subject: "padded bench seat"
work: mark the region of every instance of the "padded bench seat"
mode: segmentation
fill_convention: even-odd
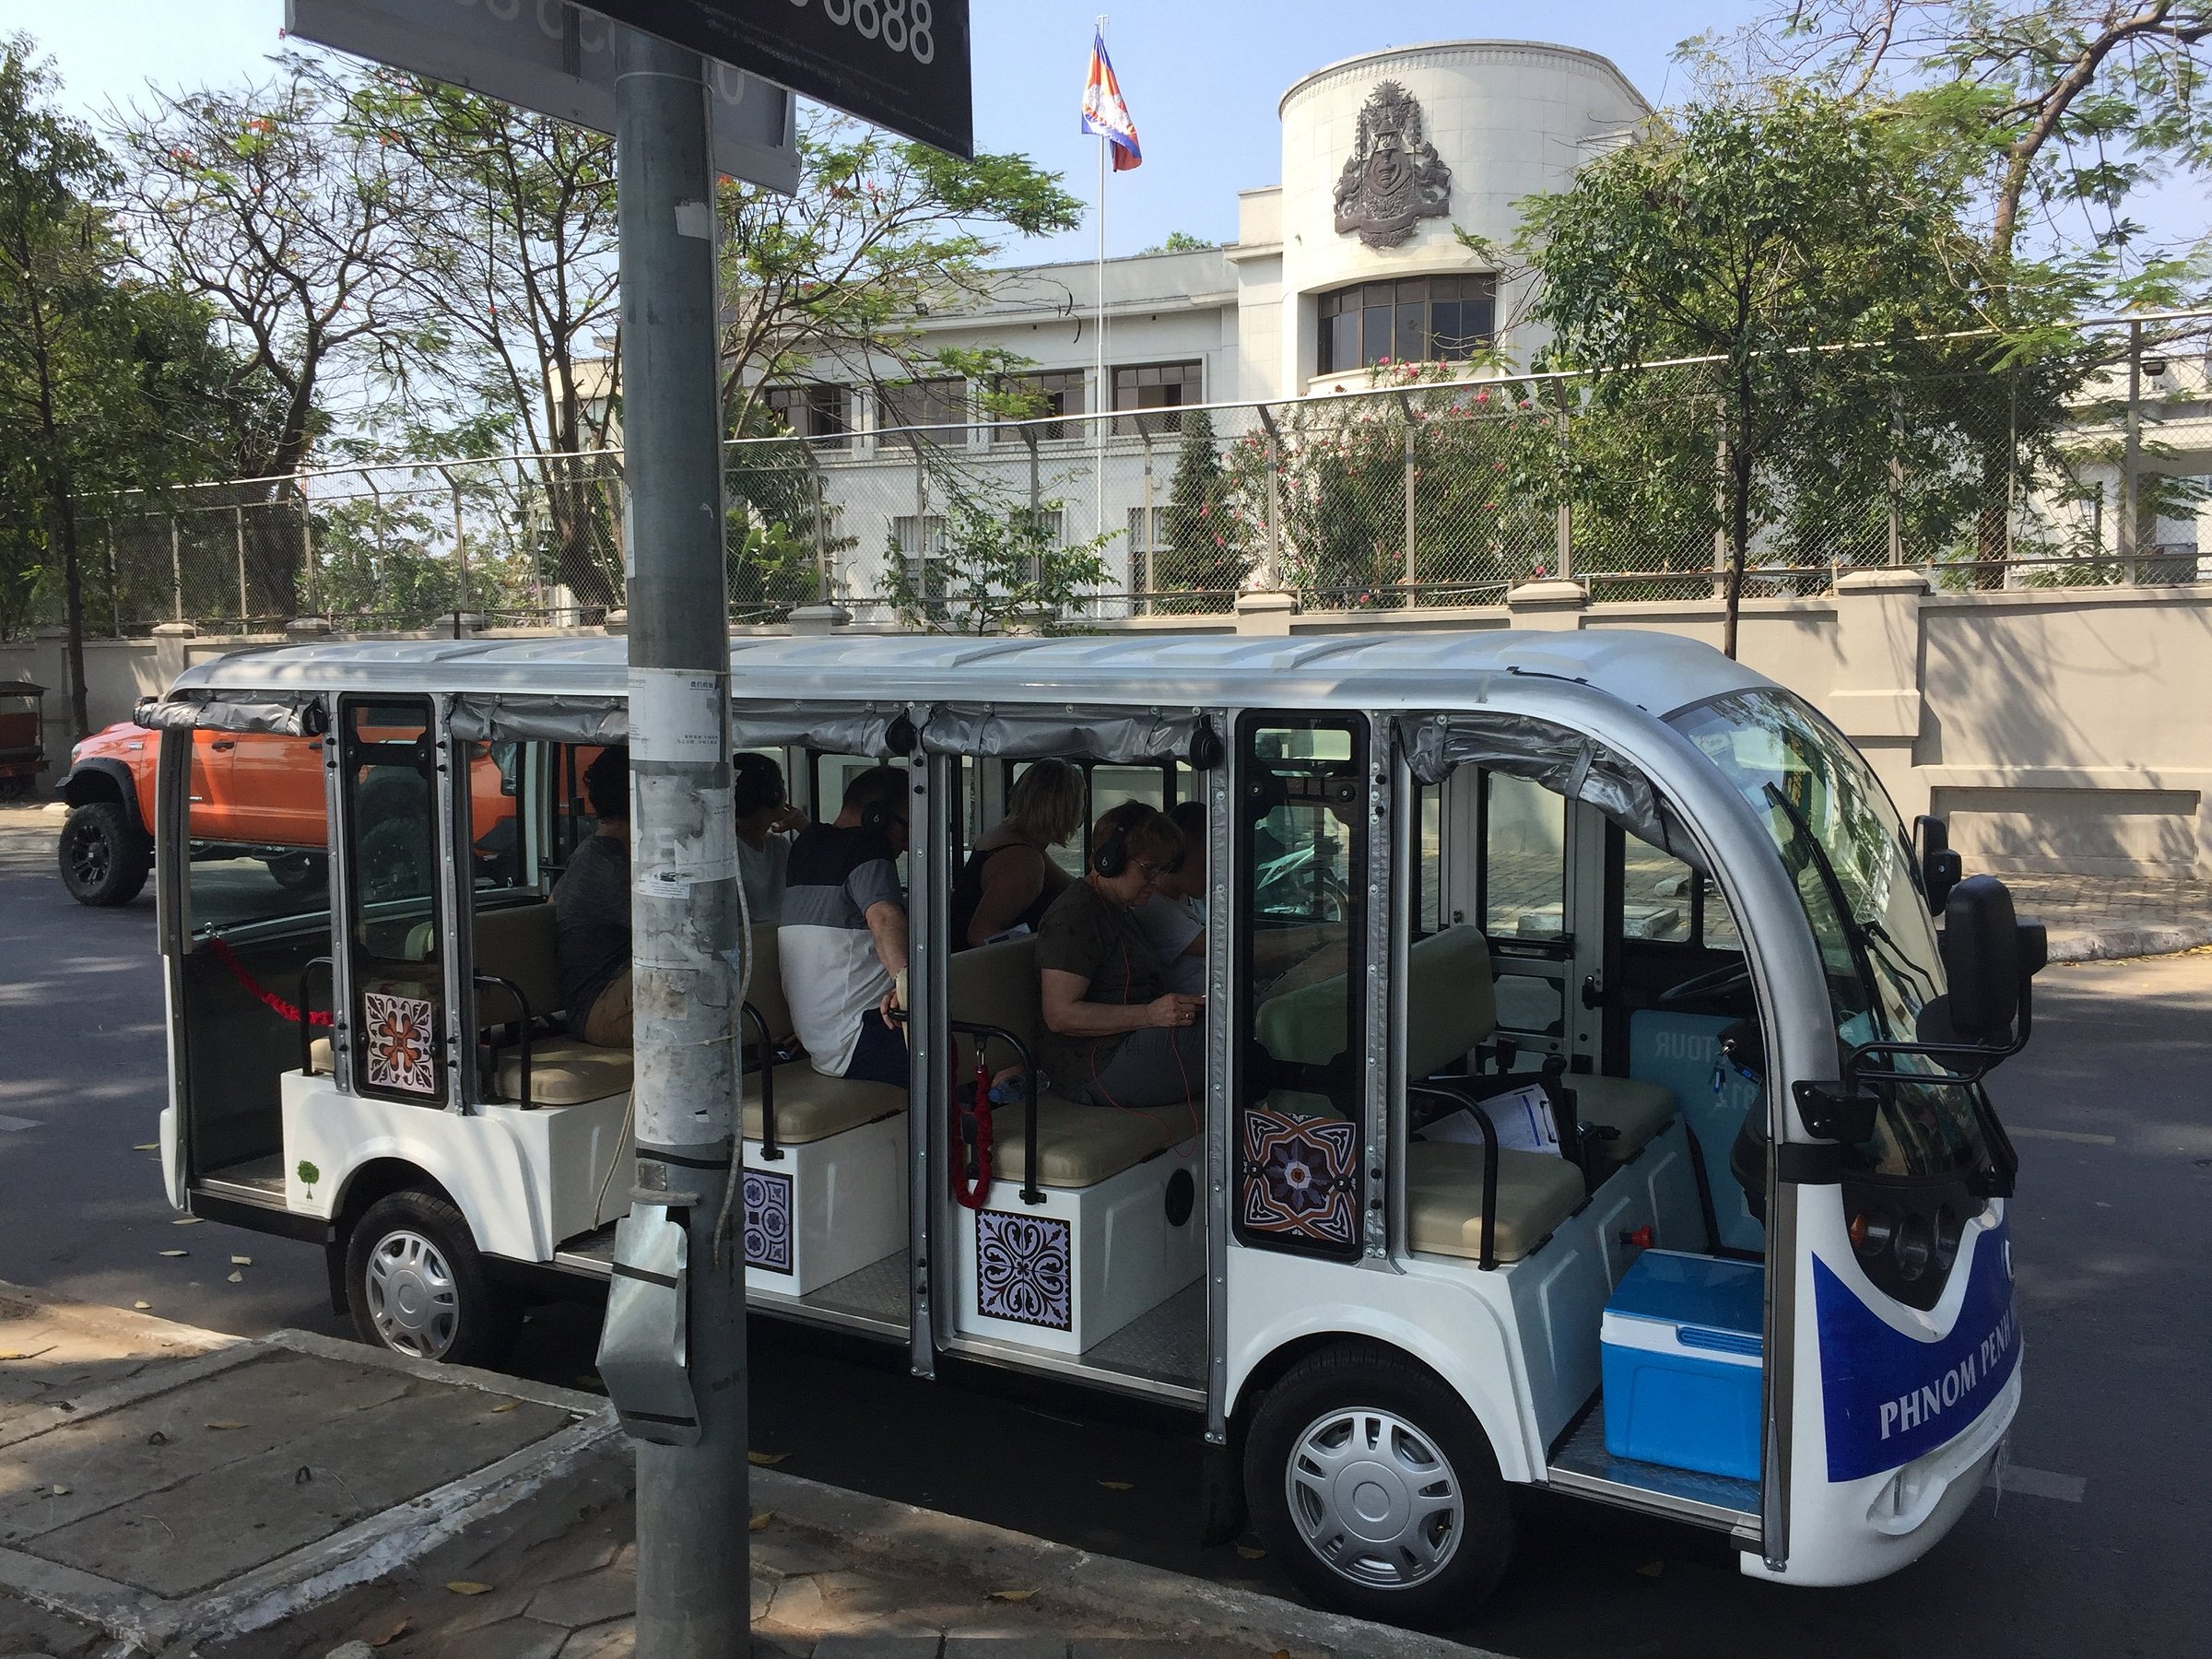
[[[1413,1251],[1478,1260],[1481,1254],[1483,1147],[1469,1143],[1413,1141],[1406,1147],[1406,1207],[1408,1244]],[[1506,1149],[1499,1154],[1494,1249],[1499,1262],[1520,1261],[1570,1218],[1586,1194],[1581,1171],[1569,1160],[1553,1155]]]
[[[825,1076],[802,1060],[775,1067],[776,1138],[779,1145],[806,1145],[904,1112],[908,1104],[906,1090],[881,1083]],[[762,1092],[757,1074],[746,1076],[743,1099],[743,1137],[759,1142],[763,1136],[764,1113]]]
[[[1569,1074],[1558,1080],[1574,1094],[1577,1115],[1583,1124],[1615,1130],[1615,1135],[1599,1143],[1607,1158],[1615,1163],[1626,1161],[1656,1136],[1676,1117],[1677,1102],[1672,1091],[1657,1084],[1639,1079]]]

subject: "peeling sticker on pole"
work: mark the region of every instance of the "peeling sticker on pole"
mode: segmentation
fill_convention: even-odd
[[[632,759],[651,761],[711,764],[722,754],[723,713],[719,677],[708,671],[631,667],[628,677],[629,743]]]

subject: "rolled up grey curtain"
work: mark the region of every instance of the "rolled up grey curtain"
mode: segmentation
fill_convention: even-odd
[[[628,742],[629,734],[626,701],[603,698],[463,693],[454,697],[450,724],[456,738],[472,741],[543,741],[604,745]],[[899,751],[889,737],[901,720],[913,724],[920,711],[902,704],[869,705],[860,709],[830,709],[804,701],[735,701],[733,705],[733,748],[760,748],[796,744],[829,752],[890,757]]]
[[[143,700],[134,711],[134,722],[151,730],[212,730],[242,733],[265,733],[296,736],[309,735],[310,709],[320,710],[321,694],[265,691],[232,692],[197,688],[173,691],[162,698]]]
[[[1208,716],[1201,710],[1134,711],[1099,706],[950,703],[937,705],[921,732],[924,747],[929,751],[1007,759],[1083,757],[1118,763],[1141,763],[1189,757],[1193,740]]]
[[[1399,716],[1394,723],[1398,742],[1417,780],[1427,786],[1441,782],[1460,766],[1474,765],[1535,781],[1563,795],[1594,806],[1613,823],[1708,875],[1705,860],[1674,810],[1639,769],[1592,737],[1537,717],[1502,712],[1463,712],[1449,714]]]

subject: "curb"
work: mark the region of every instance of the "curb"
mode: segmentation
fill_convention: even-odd
[[[1106,1617],[1126,1618],[1133,1608],[1196,1634],[1201,1630],[1255,1640],[1262,1647],[1316,1646],[1361,1659],[1507,1659],[1506,1655],[1438,1637],[1305,1607],[1272,1595],[1222,1585],[918,1507],[830,1487],[803,1477],[759,1468],[752,1471],[753,1501],[795,1525],[830,1534],[854,1554],[940,1571],[948,1565],[986,1582],[999,1580],[1052,1593],[1053,1600]]]
[[[2189,923],[2124,928],[2076,929],[2053,932],[2049,938],[2049,959],[2053,964],[2111,960],[2176,954],[2212,945],[2212,919]]]

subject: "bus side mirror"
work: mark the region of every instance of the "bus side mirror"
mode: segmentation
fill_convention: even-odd
[[[1924,886],[1931,915],[1945,915],[1947,900],[1964,875],[1960,855],[1949,847],[1947,822],[1943,818],[1924,814],[1915,819],[1915,838],[1919,845]]]
[[[1978,876],[1958,881],[1946,897],[1941,949],[1948,977],[1947,1018],[1953,1033],[1970,1043],[2006,1039],[2020,1013],[2026,984],[2047,963],[2047,937],[2042,924],[2017,921],[2009,889],[1994,877]]]

